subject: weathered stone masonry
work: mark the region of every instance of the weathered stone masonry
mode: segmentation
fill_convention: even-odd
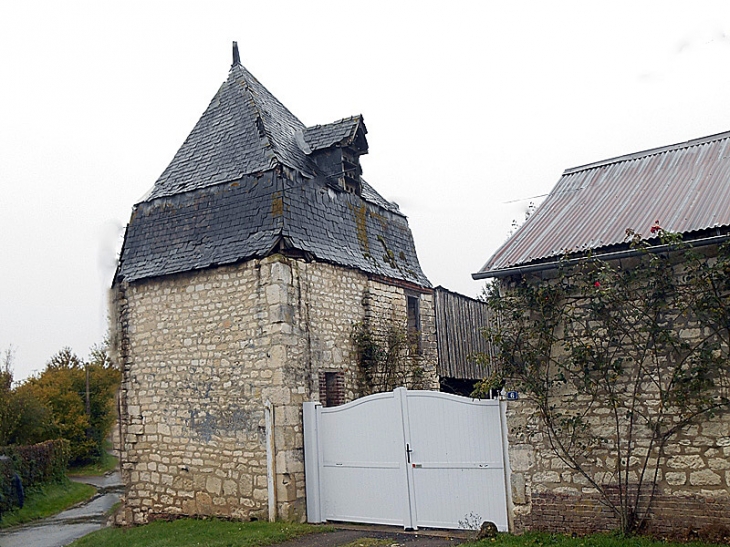
[[[303,518],[304,506],[301,403],[319,399],[321,384],[329,405],[358,397],[359,376],[351,338],[353,326],[366,320],[377,330],[390,321],[421,325],[421,353],[408,358],[422,369],[427,384],[436,388],[436,353],[431,284],[421,270],[406,217],[362,178],[359,157],[368,152],[367,130],[360,114],[323,125],[305,126],[241,65],[236,44],[228,77],[150,192],[134,208],[127,228],[113,287],[117,359],[124,372],[120,397],[123,477],[127,489],[119,522],[140,523],[170,515],[221,515],[236,518]]]
[[[527,398],[508,402],[507,416],[514,525],[516,530],[537,529],[558,532],[569,530],[581,534],[620,528],[619,518],[602,501],[596,491],[580,473],[570,470],[551,448],[536,409]],[[712,418],[707,417],[676,435],[665,449],[666,457],[659,463],[658,488],[646,529],[657,536],[686,537],[718,524],[730,527],[730,414],[722,413]],[[597,405],[586,417],[596,435],[607,438],[616,438],[609,407]],[[697,322],[678,313],[671,321],[681,338],[693,343],[708,335]],[[606,450],[595,450],[594,477],[599,484],[613,485],[609,471],[613,466],[616,455]],[[590,403],[591,396],[568,393],[554,401],[567,414]],[[640,408],[659,404],[656,386],[648,385],[642,390]],[[648,452],[649,436],[637,432],[635,453],[642,456]],[[555,353],[566,351],[561,347],[553,347]],[[509,292],[509,284],[505,283],[505,290]]]
[[[580,533],[614,530],[620,526],[618,520],[581,475],[570,470],[551,450],[544,435],[540,432],[541,426],[528,400],[509,401],[507,411],[512,498],[514,506],[514,521],[516,530],[539,529],[558,532],[568,530]],[[700,425],[691,427],[666,449],[668,456],[661,465],[658,495],[655,500],[649,527],[652,532],[660,535],[681,536],[691,530],[701,530],[711,525],[722,524],[730,527],[730,418],[726,415],[720,419],[709,420]],[[597,409],[593,419],[601,419],[601,409]]]
[[[353,325],[362,320],[369,309],[399,310],[405,318],[405,289],[356,271],[320,262],[307,262],[276,255],[264,259],[120,285],[116,293],[120,359],[124,365],[121,459],[126,490],[123,522],[143,523],[160,516],[206,514],[238,518],[265,517],[268,504],[264,401],[270,401],[274,409],[275,474],[277,513],[281,518],[301,518],[304,508],[303,440],[301,414],[302,402],[317,399],[319,371],[344,371],[348,401],[357,396],[357,370],[350,339]],[[422,354],[420,359],[432,386],[437,387],[432,298],[429,292],[421,291]]]
[[[523,276],[531,283],[549,282],[554,273],[589,255],[631,269],[637,250],[631,243],[640,241],[658,255],[670,249],[666,244],[678,234],[712,264],[718,246],[730,240],[730,194],[728,190],[730,167],[730,132],[725,132],[566,169],[545,200],[507,242],[498,249],[473,278],[478,279],[496,278],[508,291],[510,282]],[[531,528],[584,531],[613,528],[619,525],[581,477],[567,470],[553,453],[529,402],[523,399],[508,404],[508,417],[515,523],[518,529]],[[659,463],[658,496],[648,525],[658,534],[682,535],[691,528],[699,531],[711,523],[730,526],[730,417],[726,413],[690,428],[666,447],[666,458]],[[698,323],[678,309],[674,317],[665,316],[681,339],[694,344],[705,334]],[[639,404],[657,405],[659,398],[649,382],[641,388]],[[607,408],[594,408],[587,419],[602,427],[606,421]],[[582,403],[569,395],[558,403],[559,408]],[[597,468],[599,484],[614,484],[604,472]],[[636,451],[647,451],[646,436],[636,445]],[[608,456],[604,453],[593,456],[598,467]]]

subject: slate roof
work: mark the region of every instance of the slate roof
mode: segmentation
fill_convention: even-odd
[[[115,282],[125,280],[130,282],[263,257],[277,250],[293,250],[299,255],[426,287],[432,286],[421,270],[407,220],[395,204],[387,201],[363,180],[361,196],[334,188],[307,154],[319,149],[351,144],[359,132],[366,133],[362,116],[347,118],[334,123],[307,128],[240,65],[234,64],[228,77],[178,152],[146,198],[136,205],[127,228]]]
[[[171,162],[156,182],[147,200],[193,190],[238,179],[244,175],[258,173],[283,165],[309,175],[315,173],[315,167],[297,142],[297,132],[303,133],[307,128],[261,84],[252,74],[239,64],[233,64],[227,78]]]
[[[566,254],[580,254],[589,251],[605,252],[627,244],[626,230],[631,229],[650,239],[652,226],[657,222],[666,230],[685,234],[687,240],[712,230],[725,233],[730,225],[730,131],[715,135],[606,160],[566,170],[547,198],[520,228],[494,254],[478,273],[472,275],[476,279],[505,275],[517,268],[553,261]]]
[[[304,150],[308,153],[330,147],[336,144],[347,145],[352,143],[357,133],[358,128],[364,127],[362,116],[358,115],[340,120],[326,125],[318,125],[306,128],[303,135],[305,143]]]
[[[245,176],[235,183],[207,187],[188,193],[146,201],[136,206],[127,228],[116,278],[131,281],[233,263],[243,258],[265,256],[276,246],[283,228],[283,215],[273,215],[274,196],[281,196],[282,183],[272,170],[259,177]]]

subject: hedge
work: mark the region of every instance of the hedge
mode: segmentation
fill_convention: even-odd
[[[63,439],[59,439],[28,446],[12,446],[0,447],[0,515],[21,502],[23,493],[17,488],[17,478],[14,485],[14,477],[18,475],[23,488],[49,482],[59,481],[64,478],[70,454],[69,442]]]

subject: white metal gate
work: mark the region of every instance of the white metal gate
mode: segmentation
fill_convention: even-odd
[[[462,528],[487,520],[495,523],[500,531],[508,531],[507,512],[504,420],[499,400],[474,401],[468,398],[431,391],[408,391],[402,387],[392,392],[368,396],[338,407],[324,408],[318,403],[304,403],[304,422],[307,510],[309,522],[342,521],[398,525],[411,530],[421,527]]]

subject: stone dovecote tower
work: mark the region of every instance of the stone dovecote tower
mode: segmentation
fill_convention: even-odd
[[[133,207],[113,285],[114,342],[116,358],[124,373],[121,394],[121,464],[126,490],[120,522],[141,523],[172,515],[219,515],[237,518],[303,518],[305,505],[301,408],[304,401],[319,400],[326,405],[339,404],[363,394],[362,376],[351,337],[355,326],[364,324],[377,335],[394,325],[408,330],[409,343],[403,380],[412,387],[438,388],[432,287],[420,268],[408,222],[396,205],[384,199],[361,177],[360,156],[369,150],[362,115],[307,128],[240,64],[234,42],[234,61],[228,76],[182,146],[146,197]]]

